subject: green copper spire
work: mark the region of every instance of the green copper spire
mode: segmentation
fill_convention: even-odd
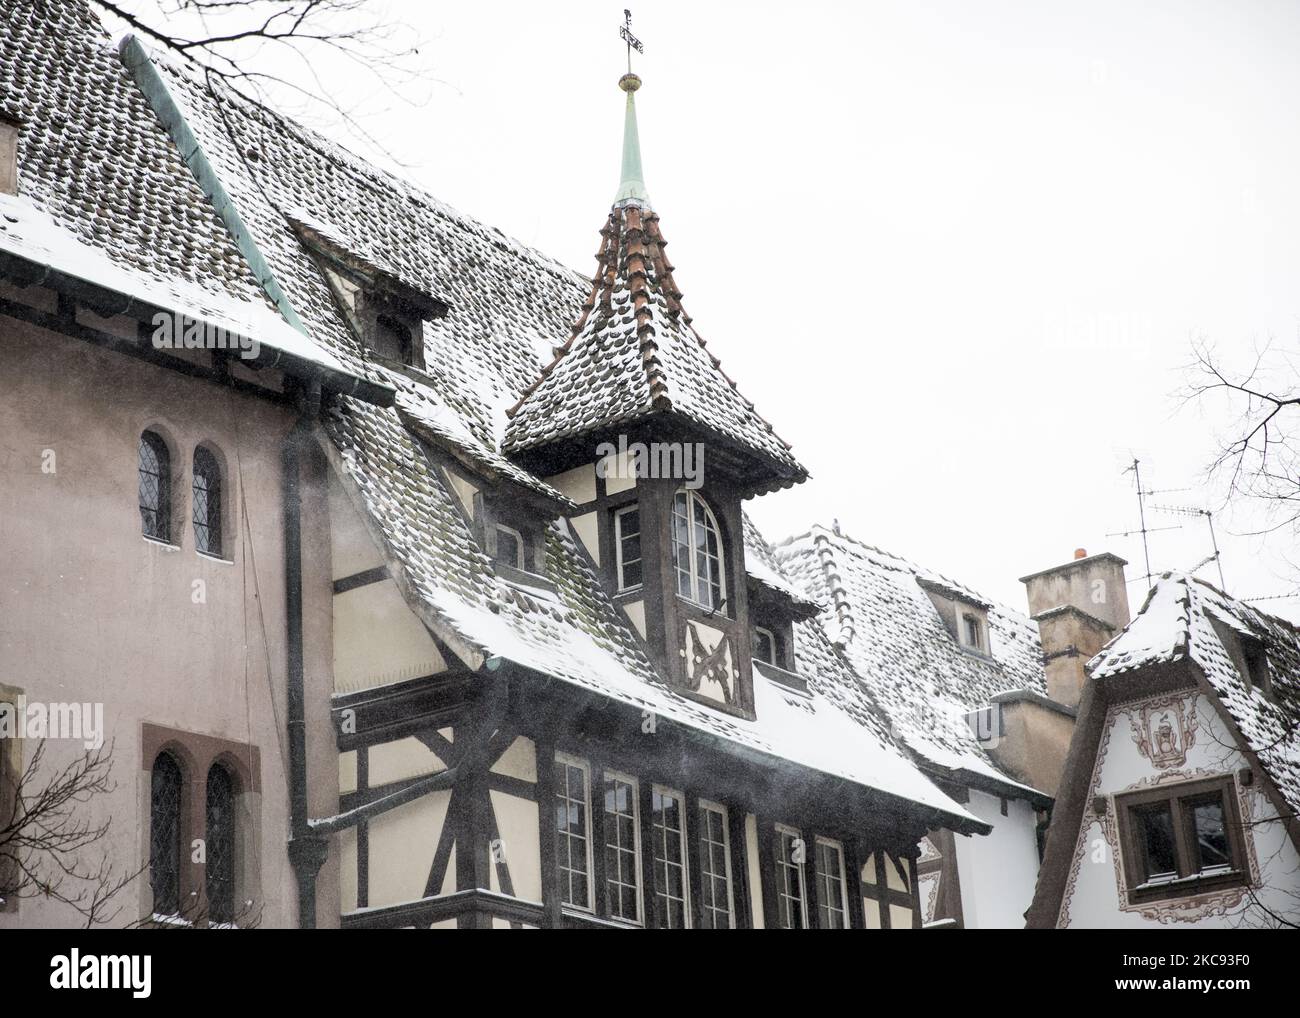
[[[634,204],[647,209],[651,207],[643,176],[634,98],[634,92],[641,87],[641,80],[636,74],[628,73],[619,80],[619,87],[627,93],[622,161],[621,182],[615,198],[615,205]]]

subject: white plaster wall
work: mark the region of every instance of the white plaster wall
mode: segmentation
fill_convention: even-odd
[[[1001,816],[1001,798],[971,789],[969,802],[965,808],[994,828],[988,836],[958,836],[955,841],[964,925],[967,929],[1024,928],[1024,914],[1031,902],[1036,882],[1039,862],[1035,836],[1036,818],[1033,809],[1024,800],[1008,800],[1008,816]]]

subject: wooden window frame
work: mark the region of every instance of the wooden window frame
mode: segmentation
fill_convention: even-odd
[[[1248,883],[1249,875],[1244,829],[1241,822],[1235,778],[1230,774],[1221,776],[1114,795],[1114,804],[1125,881],[1130,901],[1141,902],[1180,898]],[[1190,811],[1185,809],[1185,802],[1217,792],[1221,799],[1232,867],[1230,871],[1203,876],[1191,871],[1193,852]],[[1149,880],[1144,868],[1145,851],[1138,841],[1137,827],[1132,815],[1133,809],[1155,803],[1169,803],[1175,843],[1175,857],[1179,876],[1174,880],[1154,886],[1143,886]]]
[[[732,852],[729,809],[724,805],[711,800],[699,799],[697,805],[699,814],[710,812],[721,816],[721,842],[724,857],[723,876],[726,888],[726,929],[737,929],[734,881],[732,873]],[[707,844],[717,844],[704,841],[708,828],[700,819],[697,824],[697,836],[699,840],[700,858],[699,874],[701,887],[701,910],[705,912],[718,912],[716,905],[706,905],[704,899],[704,883],[710,881],[710,895],[712,891],[711,883],[717,876],[711,870],[711,862],[705,863]]]
[[[563,892],[558,885],[562,875],[558,855],[556,859],[556,891],[562,908],[570,908],[593,914],[595,913],[595,889],[593,832],[594,828],[592,813],[592,767],[587,760],[562,752],[556,751],[553,764],[561,764],[579,769],[584,773],[585,817],[584,839],[586,852],[587,903],[581,904],[565,901]],[[561,797],[561,789],[556,787],[556,798]],[[559,834],[558,829],[553,834],[558,843]],[[567,783],[563,798],[568,800]]]
[[[635,584],[626,584],[624,580],[624,572],[622,522],[623,517],[634,512],[638,514],[638,525],[637,538],[641,538],[643,534],[641,527],[640,510],[640,502],[635,502],[615,510],[613,515],[614,523],[615,576],[617,592],[624,593],[639,590],[643,585],[643,581]],[[642,567],[642,572],[644,580],[645,561],[643,557],[636,560]]]
[[[768,658],[755,657],[755,659],[774,666],[775,667],[781,667],[778,663],[778,644],[774,633],[769,628],[756,625],[752,627],[755,634],[761,634],[765,635],[768,641],[772,657]]]

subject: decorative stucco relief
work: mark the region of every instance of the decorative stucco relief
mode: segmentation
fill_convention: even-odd
[[[1186,764],[1188,750],[1193,746],[1198,725],[1196,710],[1196,693],[1189,696],[1175,695],[1144,703],[1129,715],[1133,738],[1141,753],[1157,767],[1182,767]]]

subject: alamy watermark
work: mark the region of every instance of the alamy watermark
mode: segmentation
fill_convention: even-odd
[[[26,695],[18,695],[13,703],[0,703],[0,739],[48,739],[81,741],[87,750],[96,750],[104,744],[103,703],[28,702]]]
[[[702,487],[704,468],[704,443],[652,442],[629,442],[626,435],[620,434],[617,443],[603,442],[597,446],[596,453],[599,458],[596,467],[598,476],[604,479],[668,479],[681,480],[686,488],[694,490]]]
[[[254,359],[260,355],[260,343],[251,336],[205,320],[168,312],[158,311],[152,318],[153,331],[151,339],[154,349],[225,350],[236,352],[242,359]]]

